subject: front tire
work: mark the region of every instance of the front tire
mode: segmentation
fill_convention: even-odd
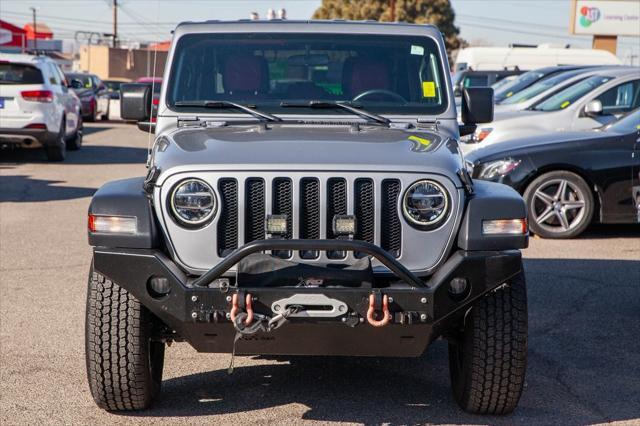
[[[154,322],[154,317],[140,302],[124,289],[100,274],[91,270],[88,285],[86,320],[86,345],[85,350],[88,381],[93,398],[99,407],[111,411],[124,411],[145,409],[151,406],[160,391],[161,386],[165,344],[151,339]]]
[[[450,374],[454,396],[458,404],[466,411],[477,414],[509,414],[516,408],[522,392],[525,376],[527,352],[527,307],[526,286],[523,274],[519,274],[502,286],[485,296],[475,304],[465,318],[463,330],[458,341],[449,345],[449,356]]]
[[[552,171],[539,176],[530,183],[523,195],[527,205],[529,221],[529,226],[532,232],[541,237],[553,239],[574,238],[584,231],[591,222],[594,211],[594,197],[587,183],[577,174],[566,171]]]

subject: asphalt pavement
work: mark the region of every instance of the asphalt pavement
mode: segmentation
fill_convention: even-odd
[[[83,150],[69,153],[65,163],[47,163],[40,151],[0,152],[0,423],[4,425],[23,424],[65,424],[150,423],[213,424],[388,423],[568,425],[613,422],[640,424],[640,226],[593,226],[581,238],[570,241],[531,240],[531,247],[524,252],[529,298],[529,360],[524,394],[514,415],[503,417],[472,416],[459,410],[452,397],[449,384],[446,343],[437,342],[419,359],[319,359],[291,362],[239,356],[233,376],[226,373],[230,355],[200,354],[183,342],[167,349],[162,396],[151,410],[129,414],[108,414],[95,406],[89,393],[84,365],[84,316],[87,278],[91,254],[86,235],[86,214],[91,195],[108,180],[145,174],[147,136],[133,126],[101,122],[87,126]]]

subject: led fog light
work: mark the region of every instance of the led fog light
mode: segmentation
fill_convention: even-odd
[[[333,233],[336,235],[354,235],[356,232],[356,221],[355,216],[351,215],[336,215],[333,219]]]
[[[464,294],[467,290],[468,284],[466,279],[464,278],[455,278],[453,279],[452,279],[449,285],[449,290],[452,295],[459,296]]]
[[[266,233],[274,235],[283,235],[287,233],[287,214],[283,215],[268,215],[266,221]]]
[[[151,296],[155,298],[159,298],[164,296],[170,293],[171,289],[168,278],[163,277],[151,277],[148,282],[148,291]]]
[[[89,231],[96,233],[134,234],[136,233],[137,229],[136,217],[112,216],[107,216],[89,215],[88,220],[88,227]]]

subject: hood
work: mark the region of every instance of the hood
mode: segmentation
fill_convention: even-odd
[[[466,160],[475,163],[493,159],[499,157],[513,155],[524,150],[532,148],[538,148],[559,143],[565,143],[573,141],[582,141],[590,139],[596,139],[611,136],[607,132],[603,132],[598,130],[587,130],[583,131],[551,132],[526,137],[508,140],[480,147],[465,155]]]
[[[153,152],[153,164],[161,170],[159,184],[170,174],[200,170],[312,170],[325,171],[370,170],[394,172],[430,172],[449,176],[453,182],[459,182],[455,174],[463,165],[456,140],[432,131],[411,131],[381,127],[363,126],[359,131],[347,126],[278,124],[266,129],[260,125],[233,126],[217,128],[184,128],[178,129],[158,139]]]

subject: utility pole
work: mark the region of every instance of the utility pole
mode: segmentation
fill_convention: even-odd
[[[117,21],[117,9],[118,7],[117,0],[113,0],[112,12],[113,14],[113,25],[112,48],[116,48],[118,44]]]
[[[390,0],[389,4],[390,10],[390,14],[391,22],[395,22],[396,20],[396,7],[395,9],[396,1],[394,0]]]
[[[31,11],[32,11],[33,23],[34,43],[34,50],[38,51],[37,50],[37,27],[36,12],[36,8],[34,7],[30,7]]]

